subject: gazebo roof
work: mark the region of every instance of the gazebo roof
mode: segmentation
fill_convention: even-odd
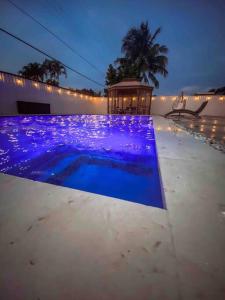
[[[128,78],[129,79],[125,79],[120,82],[113,85],[109,86],[109,89],[120,88],[139,88],[137,87],[143,88],[147,88],[151,89],[154,87],[152,87],[146,83],[141,82],[141,81],[136,79]]]

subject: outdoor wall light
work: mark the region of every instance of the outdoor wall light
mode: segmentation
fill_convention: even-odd
[[[0,81],[4,81],[4,74],[1,74],[0,72]]]
[[[36,82],[33,82],[33,86],[36,88],[40,87],[38,86],[40,85]]]
[[[23,81],[20,79],[16,79],[16,81],[15,81],[18,86],[23,86]]]
[[[51,86],[47,86],[47,89],[50,93],[52,91],[52,87]]]

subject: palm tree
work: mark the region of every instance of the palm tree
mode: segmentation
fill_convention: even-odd
[[[141,78],[147,82],[151,80],[154,84],[157,89],[159,86],[159,82],[155,76],[155,74],[159,73],[165,77],[169,74],[166,68],[168,63],[168,59],[166,55],[164,55],[168,53],[168,49],[165,45],[161,45],[155,42],[156,38],[161,33],[161,28],[159,28],[152,34],[150,30],[147,22],[142,22],[139,28],[134,27],[129,30],[127,34],[124,38],[122,44],[122,49],[121,49],[125,56],[126,60],[137,68]]]
[[[36,63],[29,63],[29,64],[24,66],[18,73],[20,75],[28,79],[40,81],[43,81],[44,77],[44,71],[41,64],[34,62]]]
[[[44,72],[44,74],[46,78],[46,83],[48,80],[49,84],[51,82],[55,85],[59,85],[59,76],[61,75],[65,75],[66,78],[67,74],[67,73],[65,68],[63,64],[60,62],[56,60],[52,60],[46,59],[45,60],[42,65]]]

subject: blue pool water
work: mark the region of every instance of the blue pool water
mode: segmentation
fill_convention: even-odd
[[[0,172],[34,180],[77,189],[109,196],[143,204],[163,208],[163,204],[154,132],[152,118],[148,116],[96,115],[61,115],[56,116],[32,116],[0,117]]]

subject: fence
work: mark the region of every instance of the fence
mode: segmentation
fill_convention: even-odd
[[[107,114],[107,98],[103,97],[93,97],[77,93],[70,89],[59,87],[54,87],[47,84],[25,79],[19,76],[10,73],[0,72],[0,115],[17,115],[17,101],[23,101],[45,103],[50,104],[50,109],[52,114]],[[205,96],[185,96],[186,102],[187,102],[186,106],[188,109],[195,110],[200,106],[203,101],[208,101],[207,107],[203,110],[202,115],[221,116],[225,116],[225,96],[219,95],[207,95]],[[171,110],[173,102],[176,101],[178,96],[152,96],[151,114],[156,115],[163,115]]]
[[[208,103],[204,110],[203,110],[201,114],[203,115],[220,116],[225,116],[225,96],[219,95],[206,95],[202,96],[183,96],[186,100],[186,108],[192,110],[196,110],[200,106],[203,101],[208,101]],[[170,111],[172,107],[173,102],[177,100],[178,96],[153,96],[152,98],[151,113],[154,114],[159,115],[163,115]]]
[[[50,109],[52,114],[107,114],[107,99],[103,97],[93,97],[77,93],[69,89],[51,86],[44,83],[28,80],[18,76],[8,73],[0,72],[0,115],[17,115],[17,101],[22,101],[43,103],[50,104]]]

